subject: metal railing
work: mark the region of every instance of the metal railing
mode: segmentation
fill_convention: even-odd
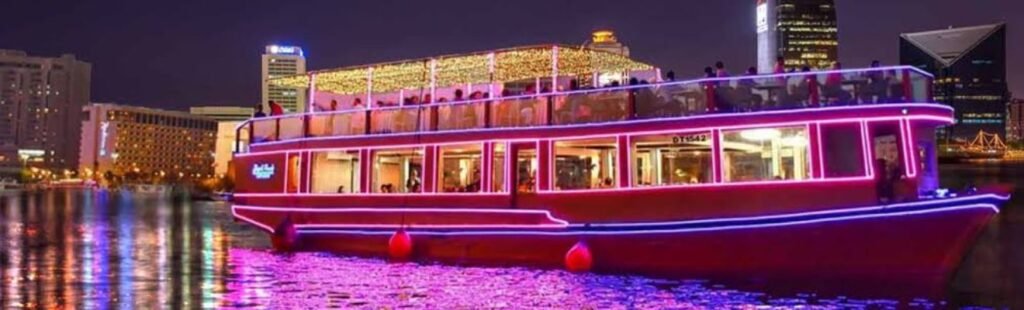
[[[756,111],[811,108],[827,106],[914,102],[931,102],[932,76],[913,66],[890,67],[712,78],[565,91],[449,102],[293,114],[250,119],[237,127],[236,150],[244,153],[250,144],[292,140],[311,137],[339,137],[398,133],[455,131],[471,129],[533,127],[678,117],[715,113],[738,113]]]

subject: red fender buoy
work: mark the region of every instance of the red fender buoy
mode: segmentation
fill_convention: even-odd
[[[281,251],[290,251],[295,247],[297,239],[297,233],[290,217],[287,217],[285,220],[278,224],[271,236],[271,242],[274,249]]]
[[[400,229],[393,234],[389,240],[388,245],[388,252],[391,259],[398,260],[405,260],[411,257],[413,245],[411,237],[404,229]]]
[[[585,242],[579,240],[573,247],[569,249],[565,256],[565,266],[568,271],[573,272],[586,272],[590,270],[593,262],[591,253]]]

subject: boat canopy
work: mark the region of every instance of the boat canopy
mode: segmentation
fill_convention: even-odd
[[[587,48],[562,45],[539,45],[471,53],[442,56],[314,71],[306,74],[275,78],[268,81],[272,85],[295,88],[313,88],[318,92],[326,92],[342,95],[397,92],[408,89],[431,89],[457,87],[461,85],[486,84],[544,79],[556,79],[560,77],[579,77],[581,81],[595,81],[600,74],[618,74],[624,76],[631,72],[657,70],[654,66],[635,60],[620,54]]]

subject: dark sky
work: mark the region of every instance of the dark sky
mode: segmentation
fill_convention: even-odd
[[[681,76],[695,75],[706,65],[721,59],[736,72],[755,63],[754,0],[589,0],[585,1],[549,0],[356,1],[352,0],[296,1],[267,0],[84,1],[0,0],[0,48],[27,50],[30,54],[53,56],[69,52],[93,64],[93,101],[178,109],[194,105],[252,105],[259,100],[259,63],[263,45],[274,43],[304,46],[310,69],[316,69],[542,43],[582,44],[595,28],[612,28],[636,58],[675,71]],[[1024,95],[1024,21],[1024,0],[837,0],[840,28],[840,57],[846,67],[863,66],[874,58],[890,64],[898,61],[898,33],[1008,21],[1009,80],[1013,92]]]

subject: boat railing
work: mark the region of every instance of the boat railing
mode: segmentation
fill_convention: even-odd
[[[492,128],[514,128],[611,122],[638,119],[670,118],[715,113],[737,113],[772,110],[803,109],[831,106],[913,102],[931,102],[931,75],[915,67],[891,67],[713,78],[566,91],[403,106],[361,108],[339,111],[325,111],[250,119],[239,126],[236,150],[245,152],[249,143],[285,141],[314,137],[338,137],[421,132],[438,132]]]

